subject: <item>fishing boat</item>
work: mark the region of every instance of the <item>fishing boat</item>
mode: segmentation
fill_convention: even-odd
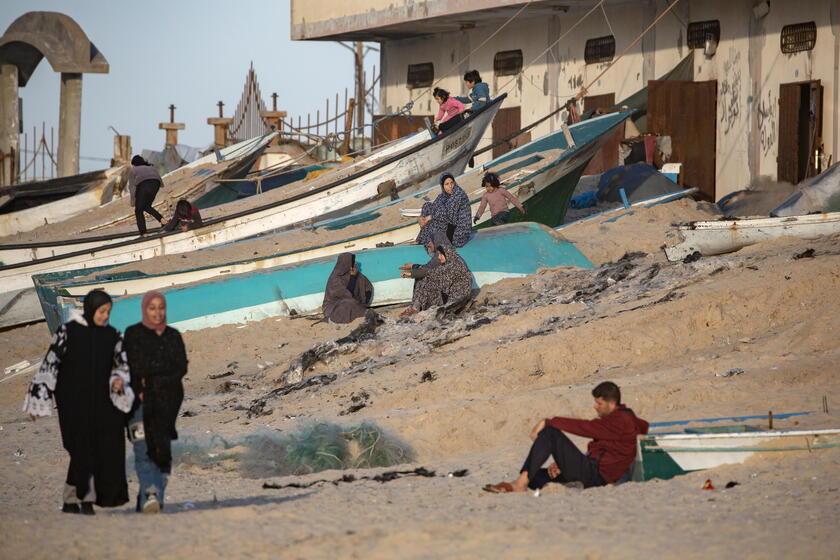
[[[335,257],[331,256],[300,263],[228,276],[164,290],[167,300],[167,322],[182,331],[196,330],[230,324],[243,323],[296,313],[308,313],[318,310],[322,304],[326,282],[335,264]],[[575,247],[549,228],[535,223],[507,224],[480,232],[459,252],[472,271],[475,288],[507,278],[519,277],[534,273],[540,268],[563,266],[592,267],[591,263]],[[408,262],[422,263],[428,260],[425,248],[415,245],[403,245],[356,252],[356,266],[373,284],[373,307],[411,301],[414,280],[400,277],[399,267]],[[140,295],[114,297],[110,323],[120,330],[140,320]],[[81,298],[61,297],[60,302],[61,322],[68,320],[70,309],[81,306]],[[113,294],[107,281],[99,286]]]
[[[9,191],[10,187],[0,187],[0,238],[30,231],[46,224],[59,222],[111,201],[114,197],[119,195],[125,180],[126,166],[120,166],[97,171],[74,176],[16,186],[17,191]]]
[[[671,261],[678,261],[696,252],[708,256],[731,252],[753,244],[788,236],[806,239],[812,239],[840,232],[840,212],[784,217],[710,221],[700,221],[677,225],[675,236],[677,243],[665,247],[666,256]]]
[[[440,172],[462,173],[474,150],[505,98],[503,94],[443,135],[436,136],[427,130],[411,135],[352,164],[320,175],[311,181],[299,181],[261,196],[257,207],[249,200],[237,201],[215,207],[205,218],[203,227],[186,233],[174,232],[152,239],[136,237],[136,232],[123,232],[89,238],[79,237],[59,241],[0,246],[0,262],[4,265],[60,259],[62,255],[82,256],[83,260],[109,246],[116,245],[130,248],[128,252],[137,256],[123,260],[137,260],[163,254],[191,251],[317,220],[347,214],[418,190],[434,182]],[[91,231],[118,224],[127,217],[117,219],[105,218],[85,231]],[[167,194],[174,204],[177,198]]]
[[[683,433],[650,434],[639,436],[636,459],[633,469],[633,479],[639,481],[650,480],[655,478],[668,479],[678,475],[728,464],[739,464],[756,455],[779,452],[794,453],[809,453],[819,449],[840,446],[840,429],[796,430],[767,430],[746,425],[728,425],[685,429]]]
[[[215,265],[184,267],[189,261],[167,257],[120,266],[41,274],[34,277],[38,297],[45,316],[53,329],[61,322],[57,312],[59,295],[80,298],[106,280],[109,293],[125,295],[134,294],[266,269],[336,255],[340,253],[411,242],[417,235],[420,228],[413,219],[409,221],[403,216],[417,214],[419,210],[405,209],[406,205],[418,205],[438,194],[440,188],[436,186],[369,210],[317,223],[309,227],[203,250],[192,254],[191,260],[202,259]],[[475,214],[484,191],[480,184],[485,169],[494,169],[502,180],[502,185],[521,200],[527,212],[525,218],[540,217],[550,226],[562,221],[567,202],[581,171],[611,131],[631,114],[627,113],[609,115],[570,127],[569,132],[574,145],[569,147],[563,130],[551,134],[459,177],[457,181],[471,198],[471,213]],[[241,259],[242,254],[264,253],[266,245],[272,250],[268,255]],[[167,270],[166,274],[154,274],[154,269]],[[278,252],[276,247],[288,248]],[[489,224],[489,219],[479,225]]]
[[[39,319],[31,277],[35,274],[143,260],[166,254],[177,254],[222,244],[301,224],[311,223],[313,219],[345,215],[357,209],[375,206],[385,200],[398,198],[400,191],[413,192],[436,180],[439,173],[445,170],[461,173],[480,139],[506,96],[502,95],[443,135],[431,138],[428,130],[411,136],[365,159],[366,165],[357,164],[320,176],[311,182],[295,183],[278,190],[281,198],[254,208],[248,206],[231,214],[207,220],[201,229],[123,241],[120,236],[99,237],[97,242],[82,240],[66,240],[58,244],[32,244],[0,247],[0,278],[4,292],[0,293],[0,327]]]

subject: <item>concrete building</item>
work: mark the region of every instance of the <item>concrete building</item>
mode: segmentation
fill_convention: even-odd
[[[707,197],[718,199],[763,177],[798,182],[838,159],[838,85],[840,70],[840,4],[835,0],[680,0],[650,31],[634,42],[671,3],[664,0],[606,0],[600,5],[594,0],[431,0],[412,2],[405,0],[309,1],[291,0],[291,36],[298,40],[349,40],[378,41],[381,45],[381,114],[394,113],[414,99],[413,115],[433,115],[437,107],[428,90],[431,82],[459,96],[467,93],[461,77],[466,70],[477,69],[494,96],[505,91],[509,97],[493,125],[492,137],[501,138],[555,110],[591,83],[582,100],[586,108],[608,105],[623,100],[671,70],[693,52],[690,81],[651,83],[647,123],[649,132],[672,135],[675,159],[684,163],[685,182],[700,187]],[[562,112],[529,131],[533,139],[560,127]],[[489,131],[481,145],[488,145],[492,139]]]

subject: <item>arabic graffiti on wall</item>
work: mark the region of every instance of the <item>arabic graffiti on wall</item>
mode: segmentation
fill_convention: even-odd
[[[759,140],[762,152],[765,157],[775,145],[777,138],[777,122],[778,100],[772,91],[768,90],[766,96],[762,96],[757,106],[757,114],[759,134]]]
[[[723,66],[724,74],[724,78],[720,87],[721,119],[724,129],[724,133],[728,134],[732,128],[736,125],[741,113],[741,66],[740,64],[741,52],[730,47],[729,53],[729,57]]]

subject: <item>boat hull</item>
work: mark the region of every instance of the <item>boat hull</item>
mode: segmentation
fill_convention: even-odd
[[[323,289],[335,263],[335,256],[188,285],[166,290],[168,322],[181,331],[196,330],[230,324],[243,323],[296,313],[309,313],[319,309],[323,300]],[[572,245],[544,226],[531,223],[505,225],[480,233],[459,251],[473,272],[474,288],[506,278],[519,277],[534,273],[540,268],[563,266],[592,267],[591,263]],[[374,285],[372,305],[377,306],[408,302],[412,298],[413,280],[399,278],[399,267],[406,262],[424,262],[429,259],[424,248],[416,245],[406,245],[368,250],[356,253],[356,264]],[[111,315],[111,324],[120,330],[140,320],[140,296],[116,297]],[[80,298],[61,297],[62,320],[67,320],[70,309],[80,306]]]
[[[718,433],[651,434],[639,437],[633,479],[638,480],[649,480],[654,478],[667,479],[690,472],[708,469],[727,464],[740,464],[757,454],[776,452],[809,452],[823,448],[840,446],[840,429],[783,431],[748,430],[739,433],[722,430]]]

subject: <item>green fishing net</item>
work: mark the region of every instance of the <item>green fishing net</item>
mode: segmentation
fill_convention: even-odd
[[[297,432],[289,434],[263,429],[241,437],[225,438],[217,434],[205,436],[184,435],[173,444],[173,462],[176,467],[214,468],[229,471],[237,471],[245,478],[261,478],[275,476],[308,474],[331,469],[343,469],[385,467],[413,461],[413,455],[410,447],[374,424],[368,422],[348,427],[326,422],[305,425]]]

